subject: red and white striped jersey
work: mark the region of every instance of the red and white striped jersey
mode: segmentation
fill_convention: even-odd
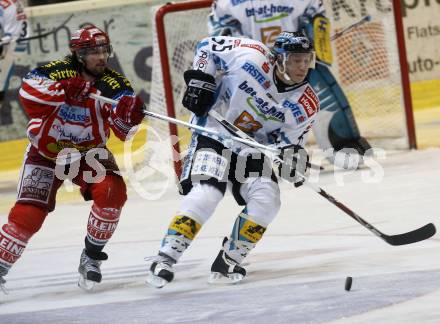
[[[65,93],[59,80],[75,77],[79,74],[74,68],[70,59],[60,61],[54,61],[46,65],[34,69],[25,76],[19,94],[20,100],[30,119],[27,129],[27,135],[32,145],[44,156],[50,159],[56,159],[59,152],[65,148],[72,148],[77,150],[82,154],[95,147],[104,147],[110,135],[110,127],[119,138],[124,141],[127,135],[115,127],[110,116],[111,105],[102,103],[89,97],[82,106],[70,105],[65,102]],[[93,83],[92,92],[117,100],[124,95],[134,96],[134,92],[128,80],[120,74],[107,68],[102,77]]]

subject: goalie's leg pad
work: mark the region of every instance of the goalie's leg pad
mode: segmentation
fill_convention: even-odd
[[[324,64],[317,64],[315,69],[310,72],[309,81],[314,89],[317,93],[320,100],[321,111],[318,115],[314,127],[314,133],[320,147],[324,150],[330,149],[339,150],[348,147],[353,147],[361,138],[359,130],[350,105],[345,95],[328,67]],[[361,139],[365,142],[365,139]]]
[[[1,272],[5,275],[16,261],[20,258],[29,240],[41,227],[48,212],[46,209],[29,204],[16,203],[9,213],[8,221],[0,230],[0,242],[3,242],[0,246],[0,264]]]

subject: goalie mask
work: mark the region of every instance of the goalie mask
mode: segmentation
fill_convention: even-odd
[[[79,60],[83,62],[86,55],[95,54],[99,54],[103,53],[108,55],[109,58],[112,53],[112,48],[108,34],[100,29],[93,25],[88,26],[78,30],[73,33],[70,40],[69,47],[71,52],[76,54]]]
[[[274,45],[272,48],[272,52],[276,55],[276,64],[279,71],[286,81],[293,82],[293,83],[302,82],[305,77],[305,74],[302,78],[304,71],[308,72],[308,68],[315,68],[315,54],[312,43],[309,40],[302,32],[282,32],[276,37]]]

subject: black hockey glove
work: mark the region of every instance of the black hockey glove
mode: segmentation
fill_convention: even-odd
[[[209,109],[214,102],[214,95],[216,88],[215,78],[211,75],[203,72],[199,70],[188,70],[184,72],[184,77],[187,87],[182,102],[183,106],[194,113],[196,116],[200,117],[206,115]]]
[[[305,175],[308,167],[309,161],[309,156],[307,152],[304,148],[299,145],[292,144],[284,147],[281,150],[280,158],[284,161],[278,165],[279,176],[288,181],[293,183],[295,187],[300,187],[304,182],[304,178],[298,174]]]

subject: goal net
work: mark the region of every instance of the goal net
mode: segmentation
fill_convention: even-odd
[[[405,100],[405,87],[403,86],[400,59],[402,45],[397,36],[393,5],[388,1],[362,1],[350,1],[344,6],[340,2],[332,5],[332,1],[326,1],[326,12],[332,23],[332,32],[334,33],[358,21],[365,15],[371,15],[371,20],[345,33],[332,42],[333,60],[331,70],[348,98],[362,136],[367,138],[372,146],[388,149],[397,149],[408,148],[414,144],[410,105]],[[189,117],[188,111],[180,104],[185,87],[183,72],[191,67],[196,43],[207,35],[207,17],[210,11],[210,0],[201,0],[166,5],[157,12],[154,24],[153,63],[153,78],[150,105],[153,111],[185,120]],[[167,123],[153,121],[157,136],[168,139],[175,129],[169,129]],[[178,128],[176,134],[180,141],[174,150],[184,150],[189,140],[189,131]]]

